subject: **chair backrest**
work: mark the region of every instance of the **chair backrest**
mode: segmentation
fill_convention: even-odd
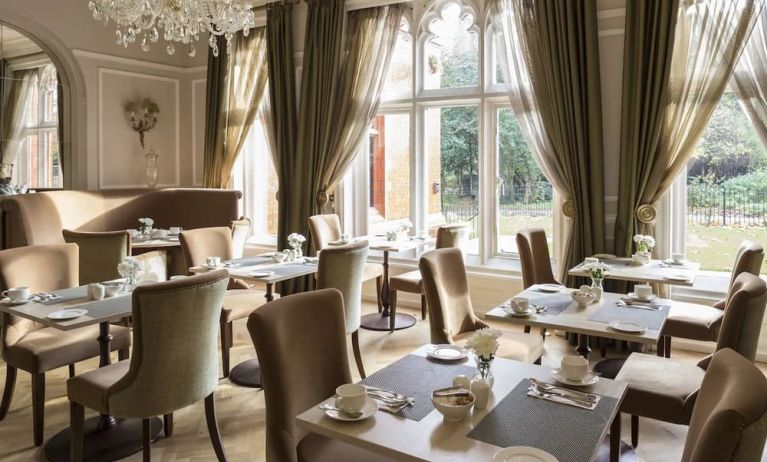
[[[179,236],[181,245],[186,261],[189,266],[197,266],[205,264],[207,256],[217,256],[224,260],[232,259],[234,253],[232,239],[232,230],[227,227],[212,227],[190,230],[181,232]]]
[[[337,289],[324,289],[289,296],[270,302],[251,313],[247,326],[255,347],[260,365],[266,406],[266,461],[271,462],[296,462],[296,446],[306,433],[295,426],[294,418],[300,413],[333,395],[337,386],[351,381],[344,324],[343,297]]]
[[[78,246],[74,244],[53,244],[47,245],[19,247],[0,251],[0,288],[5,289],[12,287],[27,286],[32,293],[44,291],[51,291],[78,286]],[[43,326],[21,317],[3,314],[0,330],[2,337],[0,350],[4,351],[6,347],[13,345],[28,333]]]
[[[437,231],[436,243],[435,247],[438,249],[445,248],[462,248],[468,240],[470,229],[468,225],[463,223],[459,224],[453,224],[440,226]]]
[[[250,233],[251,221],[247,217],[242,217],[238,220],[234,220],[230,224],[232,234],[233,258],[239,258],[243,257],[247,239]]]
[[[350,334],[358,330],[361,322],[361,304],[363,276],[369,246],[367,241],[362,241],[353,244],[335,247],[328,247],[320,252],[317,277],[317,289],[334,288],[339,290],[343,296],[346,324],[346,332]]]
[[[698,397],[694,407],[682,457],[682,462],[757,462],[761,460],[767,434],[767,380],[762,372],[748,359],[728,348],[716,352],[704,377]]]
[[[167,282],[137,286],[132,295],[133,347],[128,373],[107,390],[108,409],[117,416],[131,418],[142,418],[167,414],[199,401],[212,393],[218,385],[218,366],[217,339],[220,315],[229,275],[224,269]]]
[[[732,271],[730,286],[734,284],[736,279],[741,273],[746,272],[759,276],[762,263],[764,259],[764,250],[762,245],[754,241],[746,240],[740,244],[737,252],[734,265]]]
[[[722,321],[718,336],[716,350],[730,348],[752,361],[755,359],[756,350],[767,300],[767,283],[757,276],[746,272],[737,277],[729,291]]]
[[[466,332],[470,332],[487,326],[475,316],[470,297],[467,278],[461,250],[456,248],[447,248],[429,251],[420,258],[419,265],[425,292],[430,318],[431,342],[436,344],[453,343],[453,337]]]
[[[322,215],[316,215],[309,217],[308,221],[313,245],[315,251],[320,251],[327,247],[328,243],[340,239],[342,232],[339,217],[335,214],[324,214]]]
[[[117,266],[123,258],[131,253],[131,241],[130,234],[126,231],[92,232],[80,232],[66,229],[62,231],[65,242],[77,244],[79,248],[79,281],[82,285],[119,278],[120,276],[117,270]]]
[[[547,284],[551,283],[555,284],[559,283],[554,276],[551,267],[551,263],[545,231],[539,228],[530,228],[519,231],[516,235],[516,240],[521,264],[524,289],[536,284]]]

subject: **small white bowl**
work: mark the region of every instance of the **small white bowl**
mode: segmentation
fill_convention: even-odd
[[[589,305],[595,301],[596,295],[592,292],[579,291],[575,291],[571,293],[572,299],[577,303],[579,308],[584,308]]]
[[[463,397],[439,396],[432,396],[432,401],[435,407],[443,416],[445,421],[450,422],[459,422],[466,418],[475,402],[476,399],[473,393],[469,392],[468,398]],[[458,404],[462,399],[468,401],[463,404]]]
[[[273,262],[280,263],[284,261],[287,257],[287,255],[281,252],[277,252],[272,255]]]

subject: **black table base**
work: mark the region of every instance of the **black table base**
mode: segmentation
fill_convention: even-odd
[[[143,450],[143,442],[142,438],[143,430],[141,419],[116,419],[113,425],[103,428],[102,417],[95,417],[86,420],[84,426],[83,460],[91,462],[109,462],[125,458]],[[45,455],[48,460],[54,462],[70,462],[71,429],[67,428],[51,438],[45,446]],[[162,434],[163,428],[162,420],[156,417],[151,419],[151,441],[155,440]]]
[[[361,327],[368,330],[377,331],[385,331],[406,329],[416,324],[417,320],[413,315],[400,313],[396,313],[394,320],[394,326],[392,330],[391,325],[391,317],[376,313],[373,313],[362,316],[361,323]]]
[[[257,359],[253,358],[242,362],[230,370],[229,379],[232,383],[241,386],[251,388],[262,388],[261,381],[261,375],[260,366]]]

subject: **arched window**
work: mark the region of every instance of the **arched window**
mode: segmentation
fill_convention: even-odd
[[[480,32],[476,23],[477,13],[469,3],[453,1],[441,1],[433,3],[422,18],[419,39],[423,49],[420,61],[424,90],[448,88],[474,87],[480,85],[480,74],[479,69],[480,61],[479,50]]]

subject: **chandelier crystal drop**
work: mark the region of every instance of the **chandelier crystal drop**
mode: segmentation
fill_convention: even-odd
[[[215,57],[220,53],[216,37],[223,36],[227,42],[227,54],[231,48],[231,38],[240,30],[247,36],[250,29],[255,27],[255,16],[253,10],[253,0],[91,0],[88,5],[94,19],[107,25],[111,21],[116,23],[115,39],[117,44],[126,47],[138,41],[142,51],[148,52],[153,44],[161,38],[167,42],[166,51],[170,56],[176,52],[176,46],[181,45],[190,57],[194,57],[196,53],[195,43],[199,41],[200,33],[210,32],[209,44]]]

